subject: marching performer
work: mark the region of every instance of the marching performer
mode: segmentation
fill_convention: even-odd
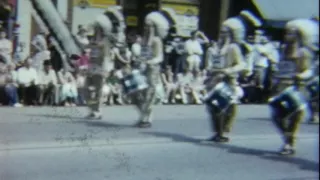
[[[144,31],[140,58],[141,62],[145,63],[144,72],[145,77],[146,75],[146,81],[149,87],[142,91],[138,91],[138,96],[135,92],[132,96],[132,101],[137,107],[140,113],[140,115],[137,126],[142,128],[146,128],[151,127],[152,117],[152,107],[155,101],[156,97],[156,90],[157,86],[161,83],[161,64],[164,58],[163,45],[163,39],[168,36],[168,32],[170,28],[174,26],[175,21],[174,16],[174,12],[169,9],[162,9],[164,10],[152,12],[147,15],[145,19]]]
[[[242,11],[239,16],[228,19],[224,22],[220,33],[219,46],[219,57],[214,59],[212,63],[211,78],[206,84],[209,92],[205,100],[209,114],[210,114],[213,128],[215,135],[206,141],[213,142],[226,142],[230,139],[224,136],[224,132],[230,132],[237,110],[237,102],[240,95],[243,91],[238,85],[237,79],[240,72],[245,69],[244,54],[243,50],[247,29],[260,26],[261,23],[254,15],[247,11]]]
[[[284,140],[284,145],[280,152],[281,155],[291,155],[295,153],[295,141],[300,122],[302,121],[305,116],[306,110],[306,99],[308,99],[308,93],[306,90],[306,83],[311,79],[313,75],[311,62],[313,57],[313,54],[311,49],[315,35],[318,33],[319,29],[315,27],[311,20],[305,19],[299,19],[288,22],[286,25],[285,44],[282,48],[281,57],[278,66],[278,71],[274,73],[275,87],[277,95],[268,100],[272,110],[272,119],[274,123],[279,130]]]
[[[88,118],[92,118],[99,119],[101,118],[100,106],[101,102],[101,94],[103,83],[106,77],[114,67],[114,63],[111,59],[111,49],[115,44],[120,43],[125,43],[120,41],[124,41],[123,34],[124,36],[125,24],[123,15],[121,12],[121,6],[114,6],[108,8],[105,13],[97,17],[92,26],[95,34],[94,39],[89,45],[89,47],[91,50],[89,69],[89,73],[86,80],[88,91],[87,103],[90,110],[90,115],[89,113]]]

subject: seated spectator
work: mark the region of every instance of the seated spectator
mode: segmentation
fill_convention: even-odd
[[[178,74],[178,91],[179,95],[177,96],[179,100],[180,99],[181,99],[183,104],[188,104],[189,102],[189,98],[188,96],[191,92],[192,91],[191,84],[193,77],[193,76],[190,70],[185,70],[185,72],[181,74]]]
[[[75,75],[75,78],[77,86],[78,95],[77,102],[78,105],[85,105],[86,103],[85,99],[86,95],[86,88],[85,84],[86,78],[85,73],[86,73],[84,69],[80,68],[79,73],[78,71]]]
[[[107,102],[111,105],[115,104],[114,103],[114,102],[120,105],[122,105],[123,104],[122,89],[119,79],[116,75],[115,71],[111,71],[110,76],[106,79],[106,83],[103,88],[104,94],[105,97]]]
[[[205,72],[198,71],[200,72],[194,72],[194,75],[192,81],[192,96],[195,101],[196,104],[202,104],[201,100],[200,100],[206,93],[205,87],[204,84],[205,78],[206,80]]]
[[[61,86],[62,84],[60,95],[60,103],[61,101],[64,105],[65,106],[73,106],[77,105],[75,103],[78,96],[76,81],[71,72],[67,71],[66,69],[62,69],[62,70],[58,72],[58,76]]]
[[[19,96],[24,104],[29,105],[38,105],[39,103],[39,79],[38,74],[35,68],[31,67],[31,59],[27,59],[25,62],[24,66],[19,69],[17,75],[17,81],[19,85]]]
[[[9,64],[12,63],[12,53],[13,51],[12,42],[6,38],[7,35],[5,31],[4,30],[0,30],[0,55],[2,60],[5,64]]]
[[[57,94],[57,84],[58,84],[57,80],[57,76],[51,65],[50,60],[46,60],[44,63],[44,68],[43,70],[39,72],[39,76],[40,82],[39,81],[41,92],[40,102],[45,105],[54,105],[55,103],[55,97]]]
[[[177,88],[177,86],[175,82],[174,81],[174,72],[173,74],[171,66],[167,66],[165,72],[161,74],[162,80],[164,86],[165,92],[165,98],[163,103],[175,103],[175,99]]]

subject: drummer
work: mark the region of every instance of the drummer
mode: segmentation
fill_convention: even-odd
[[[145,19],[144,32],[142,40],[140,60],[141,61],[145,62],[146,66],[144,69],[144,73],[146,77],[149,86],[146,90],[140,91],[132,96],[132,100],[139,110],[140,116],[138,121],[137,126],[141,128],[147,128],[151,127],[152,119],[152,107],[155,101],[156,97],[156,89],[158,84],[161,83],[161,73],[160,68],[163,61],[163,40],[168,34],[168,30],[175,24],[174,13],[170,10],[164,9],[160,11],[155,11],[148,14]]]
[[[305,86],[307,81],[313,76],[311,63],[312,59],[311,43],[315,33],[319,30],[315,29],[310,20],[304,19],[299,19],[290,21],[286,24],[285,43],[281,50],[281,58],[278,65],[278,71],[274,75],[277,81],[276,88],[276,93],[282,93],[285,88],[295,85],[299,90],[299,91],[308,96],[305,90]],[[291,113],[291,115],[287,118],[283,117],[283,113],[280,109],[272,112],[272,119],[275,125],[279,130],[282,136],[283,136],[284,144],[280,152],[281,155],[293,155],[295,152],[295,143],[296,137],[300,122],[302,121],[305,116],[306,109],[303,103],[300,108]],[[303,102],[302,98],[297,104]]]
[[[114,6],[107,8],[104,14],[99,15],[94,22],[92,26],[95,32],[95,36],[93,42],[88,45],[96,48],[96,54],[92,52],[91,57],[91,62],[89,70],[89,75],[87,76],[86,83],[89,91],[88,96],[87,102],[89,109],[89,114],[86,118],[101,119],[102,115],[100,109],[103,84],[106,78],[114,68],[114,63],[110,57],[112,57],[111,48],[115,46],[116,43],[124,43],[120,41],[124,40],[123,36],[125,28],[124,18],[120,6]]]
[[[253,27],[260,26],[261,22],[253,16],[250,12],[246,11],[242,11],[238,17],[233,17],[226,20],[223,24],[220,34],[220,38],[218,42],[219,50],[219,58],[215,58],[212,65],[211,74],[212,78],[209,81],[207,85],[207,90],[209,91],[217,85],[217,83],[224,81],[227,85],[231,87],[234,94],[234,98],[229,107],[227,107],[226,111],[221,112],[221,109],[214,107],[211,103],[207,104],[208,110],[211,117],[211,121],[213,129],[216,135],[205,141],[214,142],[228,142],[229,138],[224,136],[224,132],[230,132],[234,120],[236,115],[237,109],[237,99],[236,95],[238,82],[237,80],[239,73],[245,69],[244,58],[244,54],[241,50],[246,34],[247,28],[250,28],[249,24]]]

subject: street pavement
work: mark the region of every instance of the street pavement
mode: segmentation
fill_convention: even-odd
[[[83,118],[88,111],[83,107],[54,108],[50,107],[24,108],[0,108],[0,180],[243,180],[312,180],[319,179],[319,126],[302,123],[299,134],[297,152],[294,157],[280,157],[275,153],[282,146],[280,137],[269,119],[269,110],[267,106],[247,105],[241,105],[236,123],[233,130],[230,134],[231,142],[223,145],[211,144],[203,144],[198,141],[211,136],[210,125],[204,106],[155,106],[154,121],[152,128],[148,129],[139,129],[131,126],[137,122],[138,115],[134,107],[128,106],[121,106],[107,107],[103,109],[103,119],[98,121],[87,120]]]

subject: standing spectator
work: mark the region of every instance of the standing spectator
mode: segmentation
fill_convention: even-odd
[[[141,46],[142,38],[139,36],[137,36],[137,37],[131,48],[132,56],[132,67],[135,68],[139,68],[139,62],[136,61],[138,61],[141,54]]]
[[[19,69],[17,75],[17,81],[19,85],[19,96],[26,105],[38,105],[39,101],[39,89],[38,85],[39,83],[39,79],[38,74],[35,68],[31,67],[31,59],[27,59],[25,62],[24,66]]]
[[[209,47],[208,47],[205,59],[205,63],[207,68],[205,68],[209,70],[211,69],[214,58],[218,58],[219,54],[219,49],[217,43],[213,41],[212,40]]]
[[[7,35],[5,31],[3,30],[1,30],[0,33],[0,57],[5,64],[10,64],[12,61],[12,54],[13,50],[12,43],[9,39],[6,38]]]
[[[79,58],[77,62],[77,66],[79,66],[76,68],[84,69],[88,69],[89,62],[90,56],[90,52],[92,51],[88,48],[84,50],[82,54]]]
[[[60,94],[60,100],[64,105],[65,106],[75,106],[75,103],[78,96],[76,81],[71,72],[69,72],[65,69],[62,69],[62,70],[58,72],[58,76],[60,83],[62,86]]]
[[[40,102],[45,105],[54,105],[55,101],[55,98],[57,94],[57,76],[51,65],[50,60],[46,60],[44,63],[44,68],[43,70],[39,72],[40,85],[41,91],[41,95]]]
[[[199,40],[200,37],[203,41],[207,41],[207,40],[203,33],[199,31],[195,31],[191,33],[191,37],[190,39],[186,41],[185,48],[187,52],[188,55],[186,61],[187,59],[188,70],[193,71],[198,71],[200,70],[201,62],[201,58],[204,53],[200,43]]]
[[[48,46],[46,37],[46,33],[43,31],[42,31],[34,37],[31,43],[34,46],[35,50],[34,54],[32,57],[32,61],[33,59],[32,65],[37,71],[41,71],[43,69],[43,65],[44,61],[51,58],[51,53],[48,49]]]
[[[76,37],[78,41],[81,45],[85,46],[89,44],[89,40],[87,34],[87,32],[84,28],[80,28],[76,36]]]

